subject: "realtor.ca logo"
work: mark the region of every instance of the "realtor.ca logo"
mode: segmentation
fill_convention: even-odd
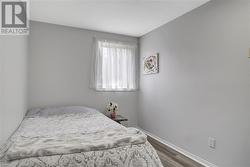
[[[13,1],[15,0],[0,0],[1,4],[1,30],[0,35],[27,35],[29,34],[29,30],[28,11],[28,1],[19,0]]]

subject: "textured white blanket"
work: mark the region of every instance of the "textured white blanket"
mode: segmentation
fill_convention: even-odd
[[[65,108],[54,108],[40,109],[35,111],[32,111],[27,115],[18,131],[11,139],[7,150],[5,153],[5,157],[8,161],[34,157],[38,157],[56,155],[77,153],[91,151],[95,151],[114,148],[117,147],[129,145],[142,144],[146,142],[146,135],[134,128],[126,128],[116,123],[97,111],[92,109],[88,109],[79,107],[71,107]]]

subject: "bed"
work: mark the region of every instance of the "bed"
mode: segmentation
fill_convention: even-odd
[[[133,128],[127,128],[113,121],[98,111],[94,109],[81,106],[69,106],[65,107],[39,108],[30,110],[26,115],[20,126],[7,142],[0,150],[0,167],[114,167],[163,167],[155,150],[146,139],[146,135],[137,129]]]

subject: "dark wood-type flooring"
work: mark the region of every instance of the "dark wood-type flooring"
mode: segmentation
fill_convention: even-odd
[[[204,167],[204,166],[198,163],[183,155],[179,153],[171,148],[170,148],[156,140],[149,136],[148,135],[148,140],[154,148],[155,148],[164,167]]]

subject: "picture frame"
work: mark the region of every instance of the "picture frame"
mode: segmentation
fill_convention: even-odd
[[[159,53],[154,54],[149,56],[144,57],[143,62],[143,72],[145,75],[150,74],[154,74],[159,73]]]

